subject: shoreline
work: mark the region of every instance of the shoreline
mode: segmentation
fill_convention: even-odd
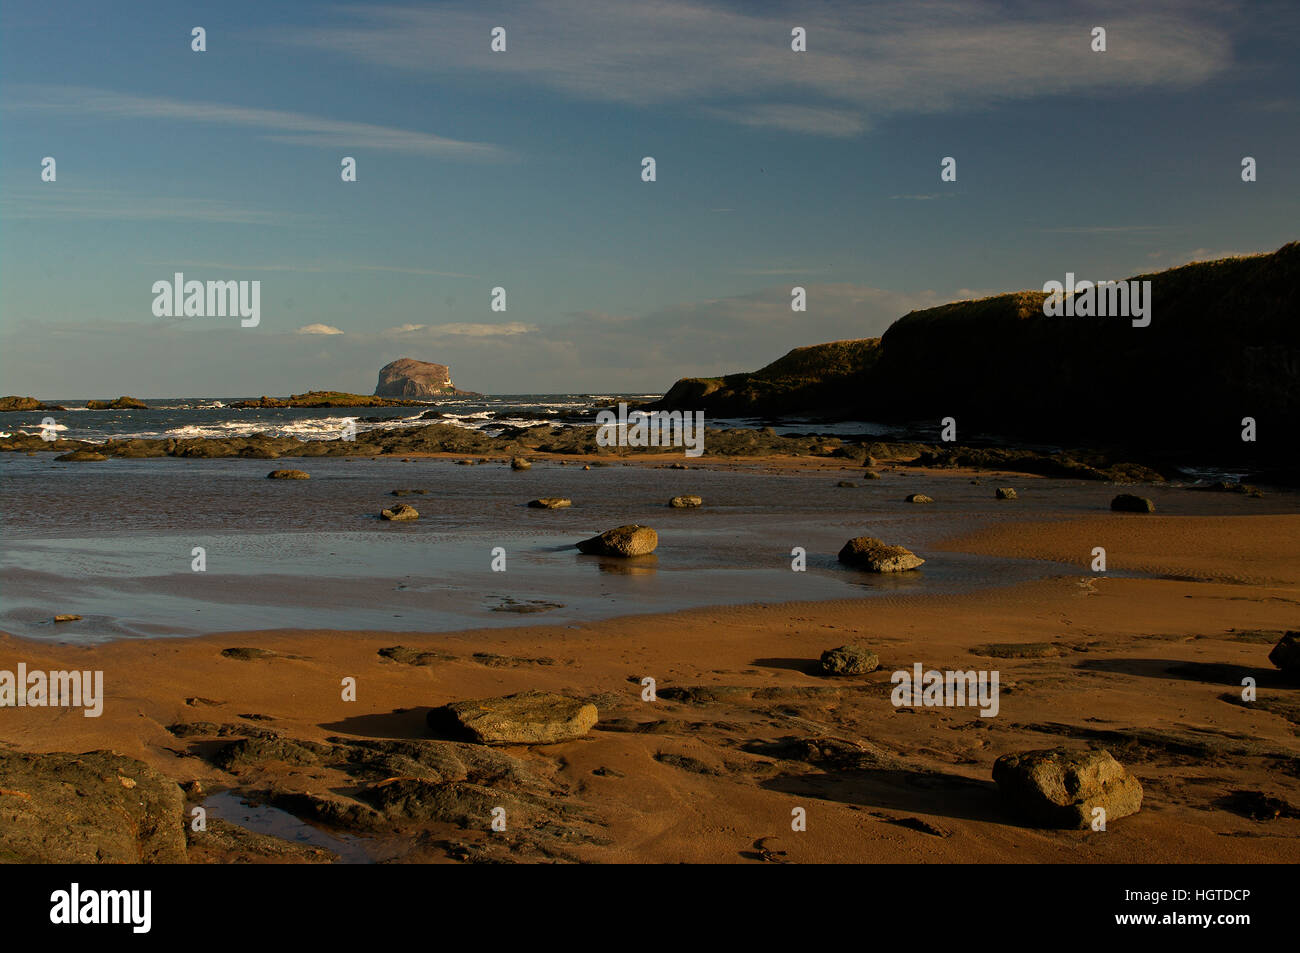
[[[9,716],[8,742],[22,751],[117,750],[181,784],[253,797],[338,834],[364,838],[374,860],[1071,862],[1300,861],[1300,819],[1253,820],[1224,805],[1260,792],[1297,807],[1297,689],[1266,661],[1269,648],[1295,621],[1300,592],[1299,516],[1269,516],[1017,521],[944,542],[950,546],[1061,554],[1109,522],[1115,562],[1165,558],[1173,569],[1199,569],[1213,580],[1104,578],[1090,572],[953,596],[889,595],[867,600],[747,605],[613,618],[579,625],[436,633],[278,630],[73,646],[0,636],[0,669],[20,657],[32,668],[102,668],[108,697],[100,719],[57,708]],[[268,732],[283,747],[427,742],[426,710],[449,702],[533,689],[557,691],[595,701],[601,718],[585,737],[553,745],[488,749],[502,763],[478,782],[527,820],[503,838],[475,822],[370,817],[355,798],[367,782],[346,764],[260,756],[219,766],[215,755],[243,732]],[[1100,834],[1024,827],[1003,812],[989,772],[998,754],[1057,745],[1104,745],[1141,780],[1147,795],[1141,811]],[[981,719],[976,709],[893,708],[889,700],[889,671],[925,666],[1001,669],[1004,695],[998,717]],[[880,654],[881,670],[857,678],[812,674],[819,653],[858,637]],[[193,860],[285,860],[262,835],[229,842],[192,837]],[[877,753],[872,765],[840,765],[807,757],[807,741],[843,738]],[[1248,544],[1273,564],[1267,580],[1234,570],[1235,549]],[[1243,672],[1258,679],[1259,704],[1230,703]],[[1028,645],[1026,658],[979,655],[991,642]],[[243,645],[278,654],[246,660],[224,657],[221,650]],[[790,832],[791,805],[808,808],[809,831]],[[357,678],[357,702],[342,702],[337,687],[344,676]],[[660,700],[642,702],[640,678],[656,677]],[[200,726],[196,735],[168,731],[176,723]],[[400,644],[405,662],[377,654]],[[1188,555],[1188,540],[1204,540],[1201,556]]]

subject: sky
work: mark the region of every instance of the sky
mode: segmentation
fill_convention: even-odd
[[[372,393],[380,366],[401,356],[448,364],[458,387],[490,393],[661,393],[677,378],[755,369],[797,346],[877,335],[912,309],[1078,277],[1112,280],[1212,257],[1269,251],[1300,237],[1300,6],[1293,3],[917,0],[802,3],[552,0],[529,3],[84,2],[7,0],[0,10],[0,393],[54,398],[284,395],[318,388]],[[153,285],[178,271],[188,280],[260,281],[260,323],[251,328],[228,316],[155,316]],[[806,288],[807,311],[791,310],[792,287]],[[1257,181],[1241,181],[1244,156],[1256,159]],[[356,182],[342,181],[342,158],[356,159]],[[956,181],[941,181],[943,158],[956,159]],[[806,52],[791,50],[794,28],[806,30]],[[505,28],[505,51],[491,50],[493,28]],[[1106,52],[1093,51],[1095,26],[1106,29]],[[642,181],[645,156],[655,158],[656,181]],[[205,30],[206,51],[192,50],[194,27]],[[55,181],[42,181],[44,158],[55,158]],[[505,289],[505,311],[491,308],[496,287]]]

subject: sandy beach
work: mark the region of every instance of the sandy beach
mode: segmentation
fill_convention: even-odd
[[[942,595],[903,592],[814,602],[759,603],[610,617],[588,622],[449,632],[278,630],[78,645],[0,637],[0,668],[103,670],[106,697],[101,718],[86,718],[77,708],[7,710],[4,737],[11,752],[75,752],[108,749],[146,764],[186,789],[187,815],[196,806],[254,832],[246,838],[221,825],[187,836],[191,862],[366,860],[370,861],[1255,863],[1300,861],[1300,692],[1266,657],[1300,615],[1300,514],[1133,516],[1099,513],[1043,520],[1019,515],[933,543],[922,555],[981,554],[1078,566],[1031,581]],[[451,807],[378,813],[357,795],[404,778],[357,752],[399,756],[405,743],[444,743],[425,723],[431,707],[530,690],[551,691],[594,703],[600,719],[585,736],[556,744],[464,747]],[[1099,831],[1031,827],[1006,809],[990,772],[1003,753],[1060,746],[1106,748],[1142,783],[1142,810]],[[1001,706],[994,718],[974,708],[897,707],[891,701],[891,673],[917,664],[939,669],[999,671]],[[881,665],[868,675],[838,677],[819,673],[820,653],[855,640],[871,646]],[[489,806],[505,805],[506,830],[492,831]],[[1094,546],[1106,547],[1108,572],[1090,571]],[[1242,702],[1242,678],[1256,680],[1258,699]],[[2,790],[0,810],[12,809],[24,792]],[[791,830],[796,808],[806,810],[806,831]],[[354,678],[356,701],[343,701],[340,685]],[[656,701],[642,700],[646,677],[655,679]],[[1290,806],[1263,820],[1257,804]],[[951,487],[967,484],[966,474],[947,473]]]

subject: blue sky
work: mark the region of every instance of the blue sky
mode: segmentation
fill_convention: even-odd
[[[0,16],[0,392],[55,397],[284,394],[318,387],[370,392],[379,366],[400,356],[451,364],[457,385],[486,392],[662,391],[678,377],[754,368],[801,344],[877,335],[908,309],[1041,284],[1065,274],[1112,279],[1208,257],[1271,250],[1299,236],[1300,12],[1294,4],[893,2],[889,3],[539,2],[330,5],[313,3],[79,3],[7,1]],[[151,285],[178,271],[197,280],[261,280],[262,322],[254,329],[225,318],[154,318]],[[791,286],[808,288],[808,312],[790,312]],[[790,51],[791,27],[808,29],[808,52]],[[358,182],[340,181],[341,157],[357,158]],[[640,159],[655,156],[659,181],[642,183]],[[1241,182],[1240,160],[1256,157],[1259,181]],[[957,182],[940,182],[942,157],[957,158]],[[1090,50],[1092,27],[1107,28],[1107,52]],[[42,157],[57,159],[57,182],[40,181]],[[490,310],[492,287],[506,287],[508,311]],[[488,49],[494,26],[506,27],[507,51]],[[192,27],[207,29],[207,52],[191,51]]]

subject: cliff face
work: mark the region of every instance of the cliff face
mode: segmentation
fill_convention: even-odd
[[[1285,455],[1300,427],[1300,243],[1291,243],[1270,254],[1192,264],[1128,280],[1151,281],[1151,324],[1134,328],[1130,317],[1051,317],[1043,314],[1044,293],[1031,290],[913,312],[896,321],[881,338],[798,349],[758,373],[679,381],[658,404],[665,408],[702,409],[714,415],[759,415],[809,410],[833,417],[936,424],[943,416],[957,418],[959,439],[978,430],[1053,444],[1124,445],[1160,453],[1205,448],[1227,459]],[[1242,417],[1255,417],[1259,435],[1256,445],[1241,442]],[[777,373],[788,361],[792,373]]]
[[[402,398],[425,398],[456,392],[449,375],[449,366],[419,361],[408,358],[402,358],[385,365],[379,372],[375,396]]]
[[[682,409],[703,410],[711,416],[777,416],[808,411],[824,413],[830,408],[847,406],[856,401],[879,354],[879,339],[862,339],[795,348],[778,360],[753,373],[739,373],[716,378],[690,378],[679,380],[660,400],[647,405],[647,409]]]
[[[1065,436],[1166,448],[1204,443],[1241,448],[1241,419],[1250,415],[1274,442],[1300,432],[1300,243],[1291,243],[1271,254],[1193,264],[1129,280],[1151,282],[1151,324],[1135,328],[1128,317],[1050,317],[1043,314],[1043,293],[1027,292],[952,304],[909,314],[893,324],[882,337],[881,356],[865,398],[855,409],[891,419],[954,416],[961,425],[1055,442]]]

